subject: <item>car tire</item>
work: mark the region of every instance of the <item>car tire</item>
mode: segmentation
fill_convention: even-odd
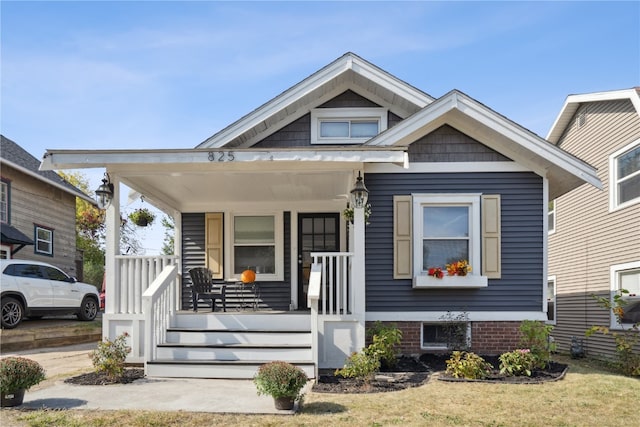
[[[3,329],[12,329],[16,327],[22,320],[24,313],[24,308],[22,304],[18,299],[11,297],[2,298],[1,305],[1,325]]]
[[[79,319],[85,321],[91,321],[95,319],[97,315],[99,309],[99,305],[98,301],[94,298],[89,297],[85,297],[82,302],[78,316]]]

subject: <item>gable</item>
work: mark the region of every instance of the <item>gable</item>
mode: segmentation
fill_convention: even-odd
[[[448,125],[444,125],[427,135],[410,144],[408,150],[410,162],[477,162],[500,161],[509,161],[510,159],[494,150]]]

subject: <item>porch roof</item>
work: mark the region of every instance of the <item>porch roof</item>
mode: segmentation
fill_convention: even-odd
[[[45,153],[41,168],[52,169],[106,168],[113,179],[144,195],[146,200],[166,211],[196,212],[209,210],[224,203],[235,206],[259,203],[303,203],[318,202],[344,204],[354,183],[355,171],[361,170],[366,163],[393,163],[403,165],[407,162],[406,147],[339,147],[335,148],[289,149],[237,149],[233,150],[213,149],[125,150],[49,150]]]

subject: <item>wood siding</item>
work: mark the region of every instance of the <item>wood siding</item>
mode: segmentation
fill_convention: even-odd
[[[597,168],[604,190],[600,191],[591,186],[584,185],[557,199],[555,203],[556,211],[556,223],[555,232],[549,236],[549,275],[556,275],[557,297],[557,316],[554,335],[561,351],[568,351],[572,335],[583,339],[585,330],[592,325],[609,325],[609,312],[597,306],[591,294],[608,295],[610,288],[610,266],[640,260],[640,203],[609,213],[609,194],[610,188],[608,159],[610,154],[640,138],[640,119],[629,99],[583,104],[579,109],[558,144],[562,148]],[[588,354],[614,356],[614,344],[610,337],[595,335],[586,341]],[[576,118],[583,113],[585,122],[580,126]]]
[[[369,201],[372,207],[371,224],[366,227],[367,256],[366,261],[367,311],[377,311],[388,312],[460,310],[465,311],[541,311],[543,294],[543,248],[542,221],[546,219],[542,188],[542,178],[532,173],[509,172],[505,173],[484,173],[450,174],[444,173],[422,174],[417,173],[391,174],[367,173],[366,184],[370,192]],[[488,288],[472,289],[413,289],[411,279],[393,280],[393,195],[406,195],[413,193],[474,193],[497,194],[501,195],[502,249],[502,279],[490,279]]]
[[[192,309],[191,281],[188,272],[192,267],[206,267],[205,220],[205,213],[183,213],[182,218],[182,258],[183,262],[182,281],[182,309]],[[284,228],[284,282],[259,282],[258,286],[260,294],[259,309],[288,310],[291,299],[290,285],[291,277],[291,264],[289,255],[291,248],[291,216],[289,212],[285,212],[283,216]],[[240,302],[242,290],[239,286],[228,286],[227,291],[228,302],[227,309],[234,310]],[[251,303],[253,295],[246,295],[248,287],[245,291],[245,303]],[[230,274],[225,274],[225,278],[229,278]],[[224,258],[228,257],[228,254],[224,254]]]
[[[67,192],[25,174],[5,164],[2,168],[2,177],[10,182],[10,224],[35,241],[35,224],[53,230],[53,256],[44,255],[35,253],[35,246],[26,246],[16,253],[13,258],[39,261],[53,264],[72,276],[78,276],[75,262],[76,256],[75,211],[76,198]]]

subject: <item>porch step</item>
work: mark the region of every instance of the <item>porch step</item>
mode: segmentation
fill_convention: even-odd
[[[197,360],[182,361],[174,360],[165,360],[159,359],[151,362],[147,362],[146,373],[148,377],[191,378],[234,379],[252,379],[258,371],[259,367],[263,364],[270,362],[270,360],[240,361],[219,361]],[[313,363],[308,361],[291,361],[289,362],[299,367],[306,373],[309,378],[315,378],[315,371]]]
[[[301,367],[310,377],[314,377],[310,315],[306,313],[276,312],[244,312],[228,313],[186,312],[176,315],[175,325],[167,329],[165,341],[157,346],[155,359],[146,364],[146,374],[150,377],[179,377],[243,379],[251,379],[262,364],[277,360],[286,361]]]

